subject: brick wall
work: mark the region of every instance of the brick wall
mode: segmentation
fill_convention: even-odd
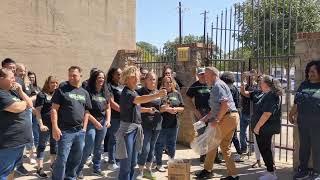
[[[36,72],[41,86],[45,78],[50,74],[55,75],[62,79],[66,79],[66,69],[71,65],[80,65],[84,70],[84,78],[86,78],[90,68],[97,67],[105,71],[109,68],[119,49],[135,49],[135,26],[136,0],[0,0],[0,59],[10,57],[19,62],[25,63],[29,69]]]

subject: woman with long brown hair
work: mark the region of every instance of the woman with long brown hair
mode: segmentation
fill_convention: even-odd
[[[161,88],[166,89],[168,93],[167,98],[164,99],[163,103],[164,107],[161,110],[163,119],[162,124],[162,128],[156,144],[155,152],[157,167],[156,169],[161,172],[165,171],[162,166],[162,154],[164,147],[167,147],[168,154],[170,159],[174,159],[175,155],[179,123],[178,120],[178,113],[183,112],[184,108],[184,103],[181,94],[176,89],[176,83],[172,77],[163,77],[162,82]]]
[[[46,80],[43,87],[42,92],[38,93],[35,104],[35,109],[36,115],[40,129],[39,138],[39,144],[37,148],[37,165],[38,163],[37,171],[36,173],[39,178],[47,178],[47,174],[44,172],[43,167],[43,161],[45,153],[44,153],[46,146],[46,144],[49,140],[50,144],[50,160],[51,168],[54,161],[55,161],[56,151],[56,142],[53,138],[52,136],[51,117],[51,105],[52,107],[51,99],[53,95],[53,94],[58,87],[58,79],[53,76],[49,76]]]

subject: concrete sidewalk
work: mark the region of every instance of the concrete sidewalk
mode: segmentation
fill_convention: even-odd
[[[255,156],[252,156],[249,158],[246,156],[241,163],[236,163],[236,165],[239,170],[240,175],[240,179],[247,180],[256,180],[261,174],[261,173],[265,172],[265,167],[259,168],[251,168],[251,166],[255,161]],[[195,154],[192,150],[184,146],[179,145],[176,154],[176,159],[186,159],[191,160],[192,165],[191,170],[191,176],[193,180],[195,178],[194,173],[202,169],[204,165],[200,165],[199,160],[199,155]],[[292,180],[293,170],[291,164],[281,163],[276,162],[277,170],[276,172],[279,180]],[[107,177],[104,178],[92,176],[91,173],[91,169],[85,165],[84,174],[86,180],[110,179],[117,179],[117,172],[112,172],[106,169],[107,164],[103,164],[103,170],[105,170]],[[217,180],[226,175],[226,168],[224,163],[218,165],[214,164],[214,175],[212,179]],[[15,178],[18,180],[32,180],[39,179],[35,175],[36,169],[32,166],[26,163],[25,165],[29,171],[31,171],[29,176]],[[163,173],[155,172],[157,179],[161,180],[168,179],[167,172]],[[163,157],[166,164],[167,157],[165,154]],[[48,164],[45,165],[45,170],[49,170]]]

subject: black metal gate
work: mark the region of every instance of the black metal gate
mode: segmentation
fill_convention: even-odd
[[[205,37],[207,46],[211,48],[206,55],[209,59],[205,64],[215,66],[222,71],[231,71],[239,73],[255,69],[260,74],[265,74],[270,75],[279,80],[285,90],[285,94],[281,97],[282,103],[282,126],[281,133],[275,137],[274,142],[275,142],[276,152],[275,156],[277,160],[284,161],[292,163],[292,158],[294,149],[293,134],[293,126],[288,123],[288,113],[293,101],[294,90],[295,86],[294,77],[295,72],[294,43],[297,32],[309,32],[318,31],[319,19],[314,17],[318,17],[316,5],[312,5],[308,6],[308,11],[306,11],[306,5],[303,1],[287,0],[247,0],[243,3],[235,4],[232,8],[224,10],[213,19],[211,26],[211,37]],[[311,21],[313,23],[305,23]],[[252,144],[252,137],[250,141]]]

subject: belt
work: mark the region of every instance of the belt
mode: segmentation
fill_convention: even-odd
[[[226,114],[237,113],[239,112],[236,110],[232,110],[234,111],[230,111],[226,112]]]

